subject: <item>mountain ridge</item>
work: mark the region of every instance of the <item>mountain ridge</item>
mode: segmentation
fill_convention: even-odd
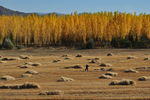
[[[35,12],[27,13],[19,11],[12,10],[2,6],[0,6],[0,17],[2,15],[6,15],[11,16],[12,15],[25,16],[33,14],[36,14],[40,16],[48,15],[52,14],[56,14],[58,16],[65,15],[63,14],[54,12],[50,13],[41,13]]]

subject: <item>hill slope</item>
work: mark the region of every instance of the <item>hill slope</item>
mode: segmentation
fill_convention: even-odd
[[[0,15],[28,15],[30,13],[26,13],[17,11],[11,10],[2,6],[0,6]]]

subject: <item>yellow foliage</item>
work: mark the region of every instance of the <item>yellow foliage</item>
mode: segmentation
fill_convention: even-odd
[[[141,14],[141,15],[123,13],[113,12],[115,13],[109,12],[100,12],[102,13],[86,14],[88,13],[82,14],[76,14],[58,16],[54,14],[43,16],[32,15],[26,16],[0,16],[0,44],[2,44],[2,41],[11,34],[13,39],[16,44],[29,45],[37,45],[42,46],[47,45],[51,45],[60,44],[58,45],[67,44],[81,43],[85,44],[88,40],[88,39],[92,38],[98,42],[103,40],[107,41],[111,41],[114,37],[125,39],[129,34],[133,34],[138,40],[142,35],[146,35],[149,39],[150,37],[150,15]]]

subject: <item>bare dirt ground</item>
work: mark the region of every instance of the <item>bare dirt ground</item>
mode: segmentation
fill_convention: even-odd
[[[83,50],[79,50],[60,48],[48,48],[50,49],[41,48],[37,49],[29,48],[28,49],[14,50],[0,50],[0,55],[3,57],[19,57],[19,55],[27,55],[32,57],[29,59],[25,59],[9,61],[0,64],[0,77],[6,75],[14,76],[17,80],[5,81],[0,80],[0,85],[9,84],[21,84],[27,82],[33,82],[37,83],[42,87],[39,89],[0,89],[0,100],[11,99],[41,99],[41,100],[45,99],[58,100],[56,99],[63,100],[75,99],[92,100],[98,99],[105,100],[150,100],[150,81],[138,81],[137,79],[141,76],[150,76],[150,69],[144,70],[140,70],[139,73],[125,73],[124,70],[131,68],[136,69],[134,68],[141,67],[150,67],[150,60],[144,60],[145,57],[150,57],[150,49],[101,49]],[[112,64],[110,68],[114,69],[111,71],[119,73],[117,74],[119,75],[110,79],[99,79],[98,77],[109,71],[101,71],[98,69],[103,68],[98,65],[102,62]],[[118,80],[120,79],[130,79],[135,81],[137,83],[134,85],[124,85],[110,86],[109,83],[113,80]],[[64,67],[70,66],[78,64],[85,66],[86,64],[90,65],[88,73],[83,70],[85,69],[64,69]],[[37,95],[41,92],[46,91],[52,91],[54,90],[60,90],[65,93],[62,95]],[[22,65],[27,62],[41,63],[41,66],[34,67],[30,68],[20,68],[16,66]],[[30,77],[22,78],[20,76],[29,70],[35,70],[39,72],[39,74]],[[61,76],[68,77],[75,80],[71,82],[56,82]],[[93,58],[100,58],[97,63],[89,63],[88,59]],[[128,56],[135,56],[135,59],[127,59]],[[62,57],[62,55],[68,55],[68,59],[63,59],[66,57]],[[107,56],[107,53],[113,53],[113,56]],[[76,57],[77,54],[80,54],[84,57]],[[61,60],[58,62],[54,63],[53,60]]]

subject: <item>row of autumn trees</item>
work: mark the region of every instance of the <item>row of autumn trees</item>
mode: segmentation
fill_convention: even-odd
[[[24,16],[0,16],[0,44],[3,44],[3,42],[6,38],[10,38],[14,43],[15,45],[34,46],[78,46],[85,47],[88,43],[92,41],[96,46],[105,47],[150,47],[149,42],[150,44],[150,15],[144,14],[137,15],[135,14],[125,13],[113,12],[115,13],[109,12],[101,12],[99,13],[91,13],[93,14],[87,13],[80,14],[74,13],[75,14],[57,16],[56,14],[47,15],[43,16],[34,15]]]

